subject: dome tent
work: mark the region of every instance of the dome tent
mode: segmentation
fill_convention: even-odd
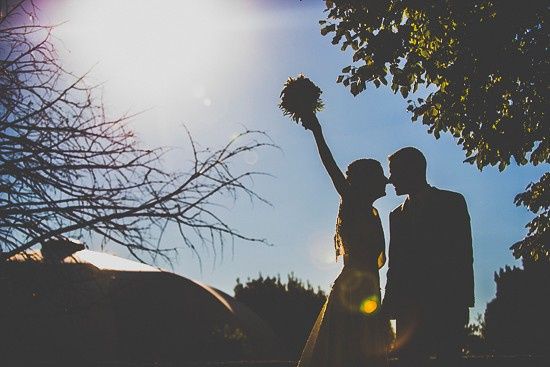
[[[18,254],[0,266],[0,291],[2,295],[0,306],[0,352],[6,361],[73,364],[77,361],[104,363],[168,363],[253,359],[268,359],[277,353],[278,347],[274,333],[256,314],[230,296],[216,289],[172,273],[163,271],[150,266],[103,253],[88,250],[81,244],[63,239],[55,239],[45,243],[40,251],[29,251]]]

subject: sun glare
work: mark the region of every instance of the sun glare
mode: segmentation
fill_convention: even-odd
[[[317,269],[324,270],[339,268],[342,265],[336,262],[334,247],[332,245],[332,234],[329,232],[319,232],[311,235],[309,242],[308,249],[310,260]]]
[[[216,102],[207,93],[214,83],[223,83],[223,76],[242,64],[249,32],[243,32],[244,12],[230,2],[217,0],[199,1],[147,1],[125,0],[80,0],[73,2],[66,2],[55,17],[68,21],[56,29],[56,35],[68,51],[67,60],[78,73],[94,66],[94,74],[100,82],[106,82],[111,95],[115,94],[118,102],[130,102],[147,108],[178,101],[178,97],[185,96],[193,98],[199,104],[208,108]]]
[[[72,255],[77,262],[89,263],[102,270],[134,271],[145,272],[159,272],[160,270],[151,266],[134,261],[129,260],[106,253],[87,250],[82,250]]]

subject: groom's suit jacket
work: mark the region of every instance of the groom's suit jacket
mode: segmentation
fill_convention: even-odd
[[[390,213],[390,241],[385,306],[390,314],[395,317],[413,304],[430,309],[453,307],[466,308],[474,305],[474,291],[472,241],[469,215],[464,197],[458,193],[438,189],[430,186],[416,201],[407,200]]]

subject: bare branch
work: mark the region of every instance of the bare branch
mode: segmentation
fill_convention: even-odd
[[[248,152],[276,146],[264,132],[244,129],[242,133],[217,150],[201,149],[184,125],[192,152],[190,169],[168,172],[161,165],[162,156],[174,151],[166,148],[148,149],[141,147],[128,124],[133,115],[124,115],[111,120],[107,117],[98,87],[86,85],[86,75],[76,76],[64,69],[58,59],[51,37],[52,27],[33,23],[35,18],[33,3],[23,1],[8,13],[0,22],[0,262],[53,236],[88,233],[91,238],[99,238],[111,244],[124,247],[139,261],[170,260],[177,247],[189,247],[200,259],[198,247],[212,248],[216,257],[228,239],[267,243],[265,239],[245,235],[228,225],[217,211],[220,200],[234,200],[243,195],[254,201],[270,204],[251,188],[253,178],[266,173],[249,171],[237,173],[232,163]],[[180,246],[163,244],[163,234],[172,227],[180,233]],[[20,24],[16,14],[32,14],[31,24]]]

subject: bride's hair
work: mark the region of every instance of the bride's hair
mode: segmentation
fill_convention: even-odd
[[[350,178],[352,176],[358,176],[362,178],[367,179],[370,177],[377,176],[381,174],[384,174],[382,166],[380,162],[374,159],[365,158],[363,159],[359,159],[354,161],[348,165],[346,173],[347,178]]]
[[[340,202],[334,239],[336,258],[346,253],[345,243],[349,243],[350,230],[356,230],[356,226],[346,226],[346,222],[353,222],[357,216],[361,215],[364,208],[358,204],[354,197],[350,197],[346,198],[342,197]],[[369,181],[371,178],[375,179],[385,175],[381,163],[376,159],[357,159],[347,166],[346,178],[349,183],[354,182],[356,188],[366,189],[369,190]],[[351,193],[356,192],[352,189]]]

